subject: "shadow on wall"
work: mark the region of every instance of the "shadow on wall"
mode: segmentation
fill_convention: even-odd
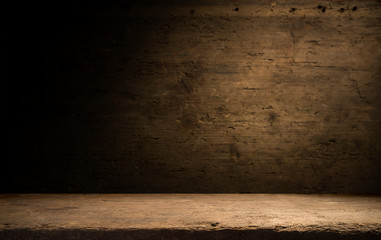
[[[307,2],[271,4],[267,3],[235,2],[213,3],[206,1],[145,2],[117,1],[107,4],[70,1],[61,4],[32,6],[17,6],[16,22],[9,25],[8,46],[4,51],[8,57],[5,69],[9,69],[3,89],[6,150],[6,161],[1,180],[3,192],[197,192],[380,193],[380,117],[379,38],[379,11],[372,0],[356,4],[331,2],[325,6]]]

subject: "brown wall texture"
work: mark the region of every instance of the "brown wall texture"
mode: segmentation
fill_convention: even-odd
[[[19,36],[29,33],[37,36],[35,40],[20,40],[20,49],[29,54],[26,62],[13,55],[21,67],[14,71],[12,83],[8,83],[6,111],[8,117],[6,154],[7,162],[2,179],[5,191],[50,192],[198,192],[381,193],[381,76],[381,5],[379,1],[198,1],[164,1],[148,3],[120,1],[107,5],[99,3],[88,6],[73,2],[74,14],[61,13],[52,24],[48,22],[56,14],[50,9],[48,20],[38,15],[36,31],[28,25]],[[26,68],[32,73],[16,73]],[[23,78],[20,85],[13,80]]]

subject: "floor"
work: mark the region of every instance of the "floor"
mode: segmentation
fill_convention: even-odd
[[[39,239],[196,239],[322,239],[381,239],[381,196],[337,195],[260,194],[30,194],[10,195],[0,195],[0,239]]]

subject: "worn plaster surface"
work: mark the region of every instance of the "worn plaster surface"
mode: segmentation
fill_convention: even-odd
[[[1,181],[6,192],[175,192],[338,193],[380,193],[381,177],[380,80],[381,40],[380,18],[381,8],[379,1],[199,1],[123,1],[83,5],[72,22],[63,28],[48,27],[49,22],[36,13],[24,23],[41,17],[40,21],[29,28],[31,39],[26,36],[19,38],[34,41],[30,49],[40,46],[31,56],[41,56],[32,72],[37,74],[14,79],[15,91],[8,91],[16,103],[8,115],[6,158],[7,162]],[[62,13],[62,19],[70,20],[70,14]],[[39,35],[34,34],[35,29],[40,29]]]

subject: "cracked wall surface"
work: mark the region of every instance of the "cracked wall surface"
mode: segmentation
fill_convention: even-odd
[[[198,192],[381,193],[381,133],[380,129],[381,113],[380,43],[381,39],[381,5],[379,1],[216,1],[179,1],[143,2],[119,1],[109,5],[95,4],[90,7],[83,5],[76,20],[61,32],[55,27],[53,43],[38,43],[46,53],[38,53],[44,65],[35,72],[41,76],[40,88],[29,85],[38,97],[30,93],[16,104],[27,121],[18,120],[24,130],[8,131],[10,138],[7,149],[8,163],[3,180],[6,191],[12,191],[10,185],[22,191],[107,192]],[[46,37],[47,26],[40,36]]]

